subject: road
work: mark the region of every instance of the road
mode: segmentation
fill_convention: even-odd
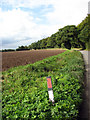
[[[83,103],[81,104],[79,116],[80,116],[78,120],[90,120],[90,51],[80,51],[83,55],[83,56],[85,63],[85,69],[86,69],[84,82],[85,84],[85,90],[83,96]]]

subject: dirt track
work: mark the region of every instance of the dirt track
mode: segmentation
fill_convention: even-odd
[[[30,64],[43,59],[47,58],[47,57],[59,54],[65,51],[66,50],[55,49],[57,50],[37,50],[23,51],[9,52],[3,52],[2,55],[2,71],[6,70],[12,67],[17,67],[15,66]]]

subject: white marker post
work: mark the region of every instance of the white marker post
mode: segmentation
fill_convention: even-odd
[[[54,98],[52,86],[51,77],[47,77],[47,81],[48,91],[49,97],[49,101],[53,101],[52,102],[54,106]]]

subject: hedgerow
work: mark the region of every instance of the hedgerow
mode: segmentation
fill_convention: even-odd
[[[3,91],[2,98],[3,98],[2,103],[2,113],[3,119],[24,119],[26,118],[30,120],[76,120],[78,115],[79,109],[79,107],[82,101],[83,84],[84,72],[84,62],[81,53],[78,51],[65,51],[64,53],[54,56],[45,59],[41,61],[36,62],[36,63],[18,67],[10,69],[9,70],[2,73],[3,75],[2,77],[4,81],[3,83],[2,90]],[[47,77],[51,75],[55,103],[53,106],[51,102],[49,102],[49,101],[47,85],[46,77]]]

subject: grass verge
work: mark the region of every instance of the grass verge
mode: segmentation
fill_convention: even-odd
[[[32,120],[60,120],[75,120],[77,119],[79,106],[80,105],[82,101],[82,97],[81,97],[83,90],[84,67],[84,62],[82,56],[82,54],[78,51],[65,51],[64,53],[54,56],[45,59],[41,61],[36,62],[36,63],[18,67],[10,69],[9,70],[2,73],[3,84],[2,88],[3,94],[2,99],[3,97],[2,104],[3,102],[2,111],[2,115],[3,119],[14,119],[12,118],[18,119],[22,119],[26,118]],[[54,94],[55,104],[54,106],[49,102],[48,97],[47,84],[46,77],[49,77],[47,76],[51,76],[52,80],[53,90]]]

